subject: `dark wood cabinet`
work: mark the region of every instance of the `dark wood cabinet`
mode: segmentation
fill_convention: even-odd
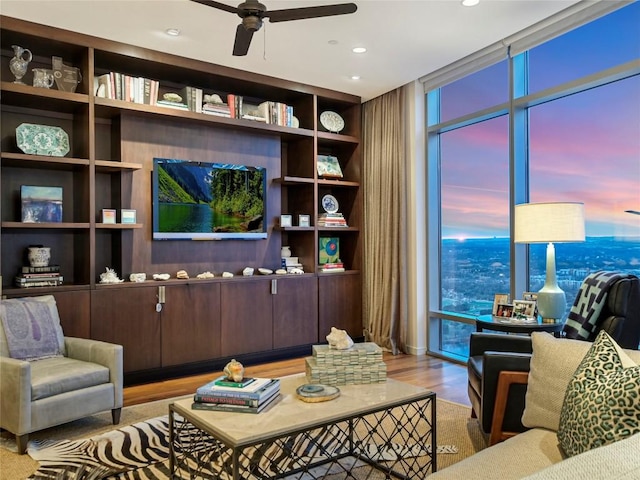
[[[223,356],[229,356],[271,350],[273,346],[273,326],[271,280],[253,279],[243,282],[223,283],[221,287],[221,314],[222,318],[221,331],[221,352]]]
[[[283,348],[309,344],[314,344],[318,342],[318,297],[317,278],[313,276],[305,276],[303,277],[292,277],[276,278],[276,289],[273,297],[273,348]]]
[[[0,271],[5,296],[53,294],[58,298],[64,326],[73,334],[120,343],[125,347],[125,371],[134,372],[205,362],[218,358],[293,348],[323,341],[331,326],[343,326],[354,337],[362,336],[361,273],[362,264],[361,99],[355,96],[224,67],[2,16],[0,23]],[[216,242],[153,241],[152,232],[153,213],[151,186],[154,157],[262,166],[267,169],[267,240],[227,240]],[[228,93],[244,97],[247,103],[278,102],[291,106],[300,126],[291,127],[239,118],[228,118],[102,97],[97,93],[98,77],[112,72],[158,80],[160,95],[192,87],[227,98]],[[21,289],[13,286],[14,275],[25,262],[24,251],[30,245],[51,246],[51,263],[60,265],[64,286]],[[22,223],[20,185],[55,186],[63,187],[63,215],[61,223]],[[48,152],[24,153],[16,143],[16,128],[23,123],[61,127],[69,136],[69,153],[53,157]],[[31,86],[31,68],[51,68],[51,56],[62,57],[66,64],[81,69],[82,79],[74,93]],[[305,275],[241,278],[244,267],[276,269],[281,266],[280,249],[286,244],[304,267]],[[322,274],[319,264],[319,239],[324,236],[338,237],[345,273]],[[317,225],[324,195],[334,195],[349,226],[333,229]],[[13,83],[8,63],[13,55],[12,44],[31,49],[33,58],[23,84]],[[156,312],[158,282],[130,283],[130,273],[170,273],[162,312]],[[338,180],[319,177],[316,162],[318,154],[336,156],[344,176]],[[326,132],[318,118],[325,110],[340,114],[346,123],[340,133]],[[116,285],[101,285],[99,276],[111,267],[126,282]],[[120,224],[120,209],[136,210],[136,224]],[[102,223],[102,209],[116,209],[119,223]],[[199,284],[192,277],[207,270],[215,273],[216,279]],[[292,227],[279,225],[280,214],[292,214]],[[298,215],[310,215],[310,226],[299,226]],[[175,279],[178,270],[186,270],[192,279]],[[236,274],[228,283],[219,277],[225,271]]]
[[[323,340],[333,327],[346,330],[352,338],[361,338],[363,334],[361,294],[362,288],[360,274],[339,275],[335,274],[325,274],[319,276],[319,323],[320,335]]]
[[[124,354],[124,373],[154,369],[161,367],[162,354],[161,349],[161,315],[155,310],[158,302],[158,287],[137,287],[121,288],[116,286],[98,289],[91,291],[91,338],[122,345]]]
[[[165,367],[204,361],[220,357],[221,336],[220,331],[220,285],[216,283],[191,283],[184,285],[175,285],[166,287],[165,294],[165,301],[161,313],[162,335],[161,350],[162,366]]]

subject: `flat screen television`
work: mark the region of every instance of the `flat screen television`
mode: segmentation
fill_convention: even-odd
[[[239,239],[254,240],[267,238],[266,219],[266,171],[265,167],[191,161],[172,159],[154,158],[152,182],[153,220],[153,240],[210,240]]]

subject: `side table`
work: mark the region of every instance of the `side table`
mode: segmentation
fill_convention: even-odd
[[[501,331],[500,332],[530,334],[535,331],[540,331],[552,333],[558,336],[564,326],[564,322],[556,323],[543,323],[540,318],[533,322],[526,322],[522,320],[514,318],[493,316],[494,315],[481,315],[476,318],[476,331],[481,332],[484,330]]]

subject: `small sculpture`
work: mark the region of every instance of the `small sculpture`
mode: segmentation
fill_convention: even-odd
[[[189,279],[189,277],[188,273],[184,270],[179,270],[176,275],[177,278],[180,279]]]
[[[304,273],[304,272],[301,268],[295,267],[296,268],[292,268],[289,273],[296,275],[300,275]]]
[[[243,276],[253,276],[254,272],[254,268],[249,267],[245,267],[243,271]]]
[[[269,269],[265,268],[259,268],[258,270],[260,274],[265,275],[269,275],[273,273],[273,271]]]
[[[170,274],[165,273],[163,274],[153,274],[153,279],[159,281],[166,280],[170,279]]]
[[[227,380],[235,382],[241,382],[244,377],[244,368],[242,364],[234,359],[233,359],[225,366],[223,371],[226,376]]]
[[[110,284],[121,283],[125,281],[119,278],[114,269],[106,267],[106,271],[100,275],[100,284]]]
[[[332,327],[330,334],[326,336],[328,342],[331,349],[341,350],[345,350],[351,348],[354,343],[350,336],[348,335],[346,331]]]
[[[224,103],[221,97],[217,94],[205,94],[203,97],[205,103],[219,104],[223,104]]]
[[[140,283],[145,281],[146,279],[146,274],[144,273],[133,273],[129,275],[129,280],[132,282]]]
[[[232,278],[234,277],[233,273],[227,272],[226,271],[222,273],[222,277],[225,278]]]
[[[287,273],[286,269],[285,269],[279,268],[281,269],[277,269],[275,272],[276,275],[286,275]]]
[[[197,275],[196,278],[201,279],[206,279],[213,278],[216,276],[208,270]]]

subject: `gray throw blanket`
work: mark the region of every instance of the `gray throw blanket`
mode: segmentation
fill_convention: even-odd
[[[571,309],[566,322],[563,328],[566,338],[591,341],[594,337],[598,321],[603,308],[606,303],[609,290],[612,285],[618,280],[631,277],[631,275],[612,272],[598,271],[588,275],[581,286],[575,301]]]

